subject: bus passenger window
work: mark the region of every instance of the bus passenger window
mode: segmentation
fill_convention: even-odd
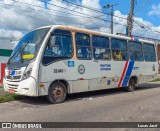
[[[68,56],[66,57],[71,57],[72,54],[71,49],[72,51],[71,44],[71,38],[67,36],[61,36],[57,35],[55,36],[51,36],[51,37],[47,46],[46,51],[45,49],[45,54],[43,55],[51,56],[62,57],[66,56],[64,57]]]
[[[111,52],[109,48],[109,39],[107,37],[97,36],[92,36],[92,41],[93,51],[94,59],[99,60],[110,60],[111,58]]]
[[[142,50],[142,44],[139,42],[133,41],[129,41],[128,45],[130,54],[130,59],[133,61],[144,61],[144,58]]]
[[[47,64],[55,60],[60,59],[66,59],[71,58],[73,53],[72,48],[72,44],[71,33],[69,31],[65,31],[61,30],[58,29],[59,32],[57,34],[56,30],[57,31],[56,29],[55,31],[51,37],[50,38],[47,45],[44,53],[43,62],[45,64]],[[69,34],[64,34],[67,33]]]
[[[86,34],[80,33],[76,33],[75,37],[76,39],[76,48],[77,58],[82,59],[91,59],[92,55],[91,54],[90,39],[90,36]]]
[[[91,49],[87,47],[77,47],[77,57],[80,58],[89,58],[87,59],[91,58]]]
[[[125,40],[115,39],[113,38],[111,41],[112,55],[114,60],[121,60],[119,61],[124,60],[126,60],[124,61],[129,60],[129,54],[127,50],[127,42]]]
[[[143,49],[145,61],[153,62],[157,60],[156,59],[155,48],[153,44],[144,43],[143,45]]]

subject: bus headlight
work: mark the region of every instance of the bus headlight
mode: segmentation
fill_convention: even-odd
[[[32,69],[31,67],[28,71],[24,72],[22,79],[23,80],[29,78],[31,75]]]

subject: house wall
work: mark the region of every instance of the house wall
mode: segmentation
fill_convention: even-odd
[[[6,65],[7,62],[12,52],[12,51],[16,44],[16,42],[10,42],[10,40],[6,40],[2,39],[2,41],[0,38],[0,84],[3,82],[4,72]]]

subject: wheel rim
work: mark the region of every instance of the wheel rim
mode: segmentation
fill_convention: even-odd
[[[53,93],[54,98],[56,102],[61,100],[62,99],[64,95],[64,91],[62,87],[60,86],[58,86],[54,88]]]

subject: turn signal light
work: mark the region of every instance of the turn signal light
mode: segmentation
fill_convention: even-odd
[[[40,86],[38,87],[44,87],[44,84],[42,83],[38,85]]]

